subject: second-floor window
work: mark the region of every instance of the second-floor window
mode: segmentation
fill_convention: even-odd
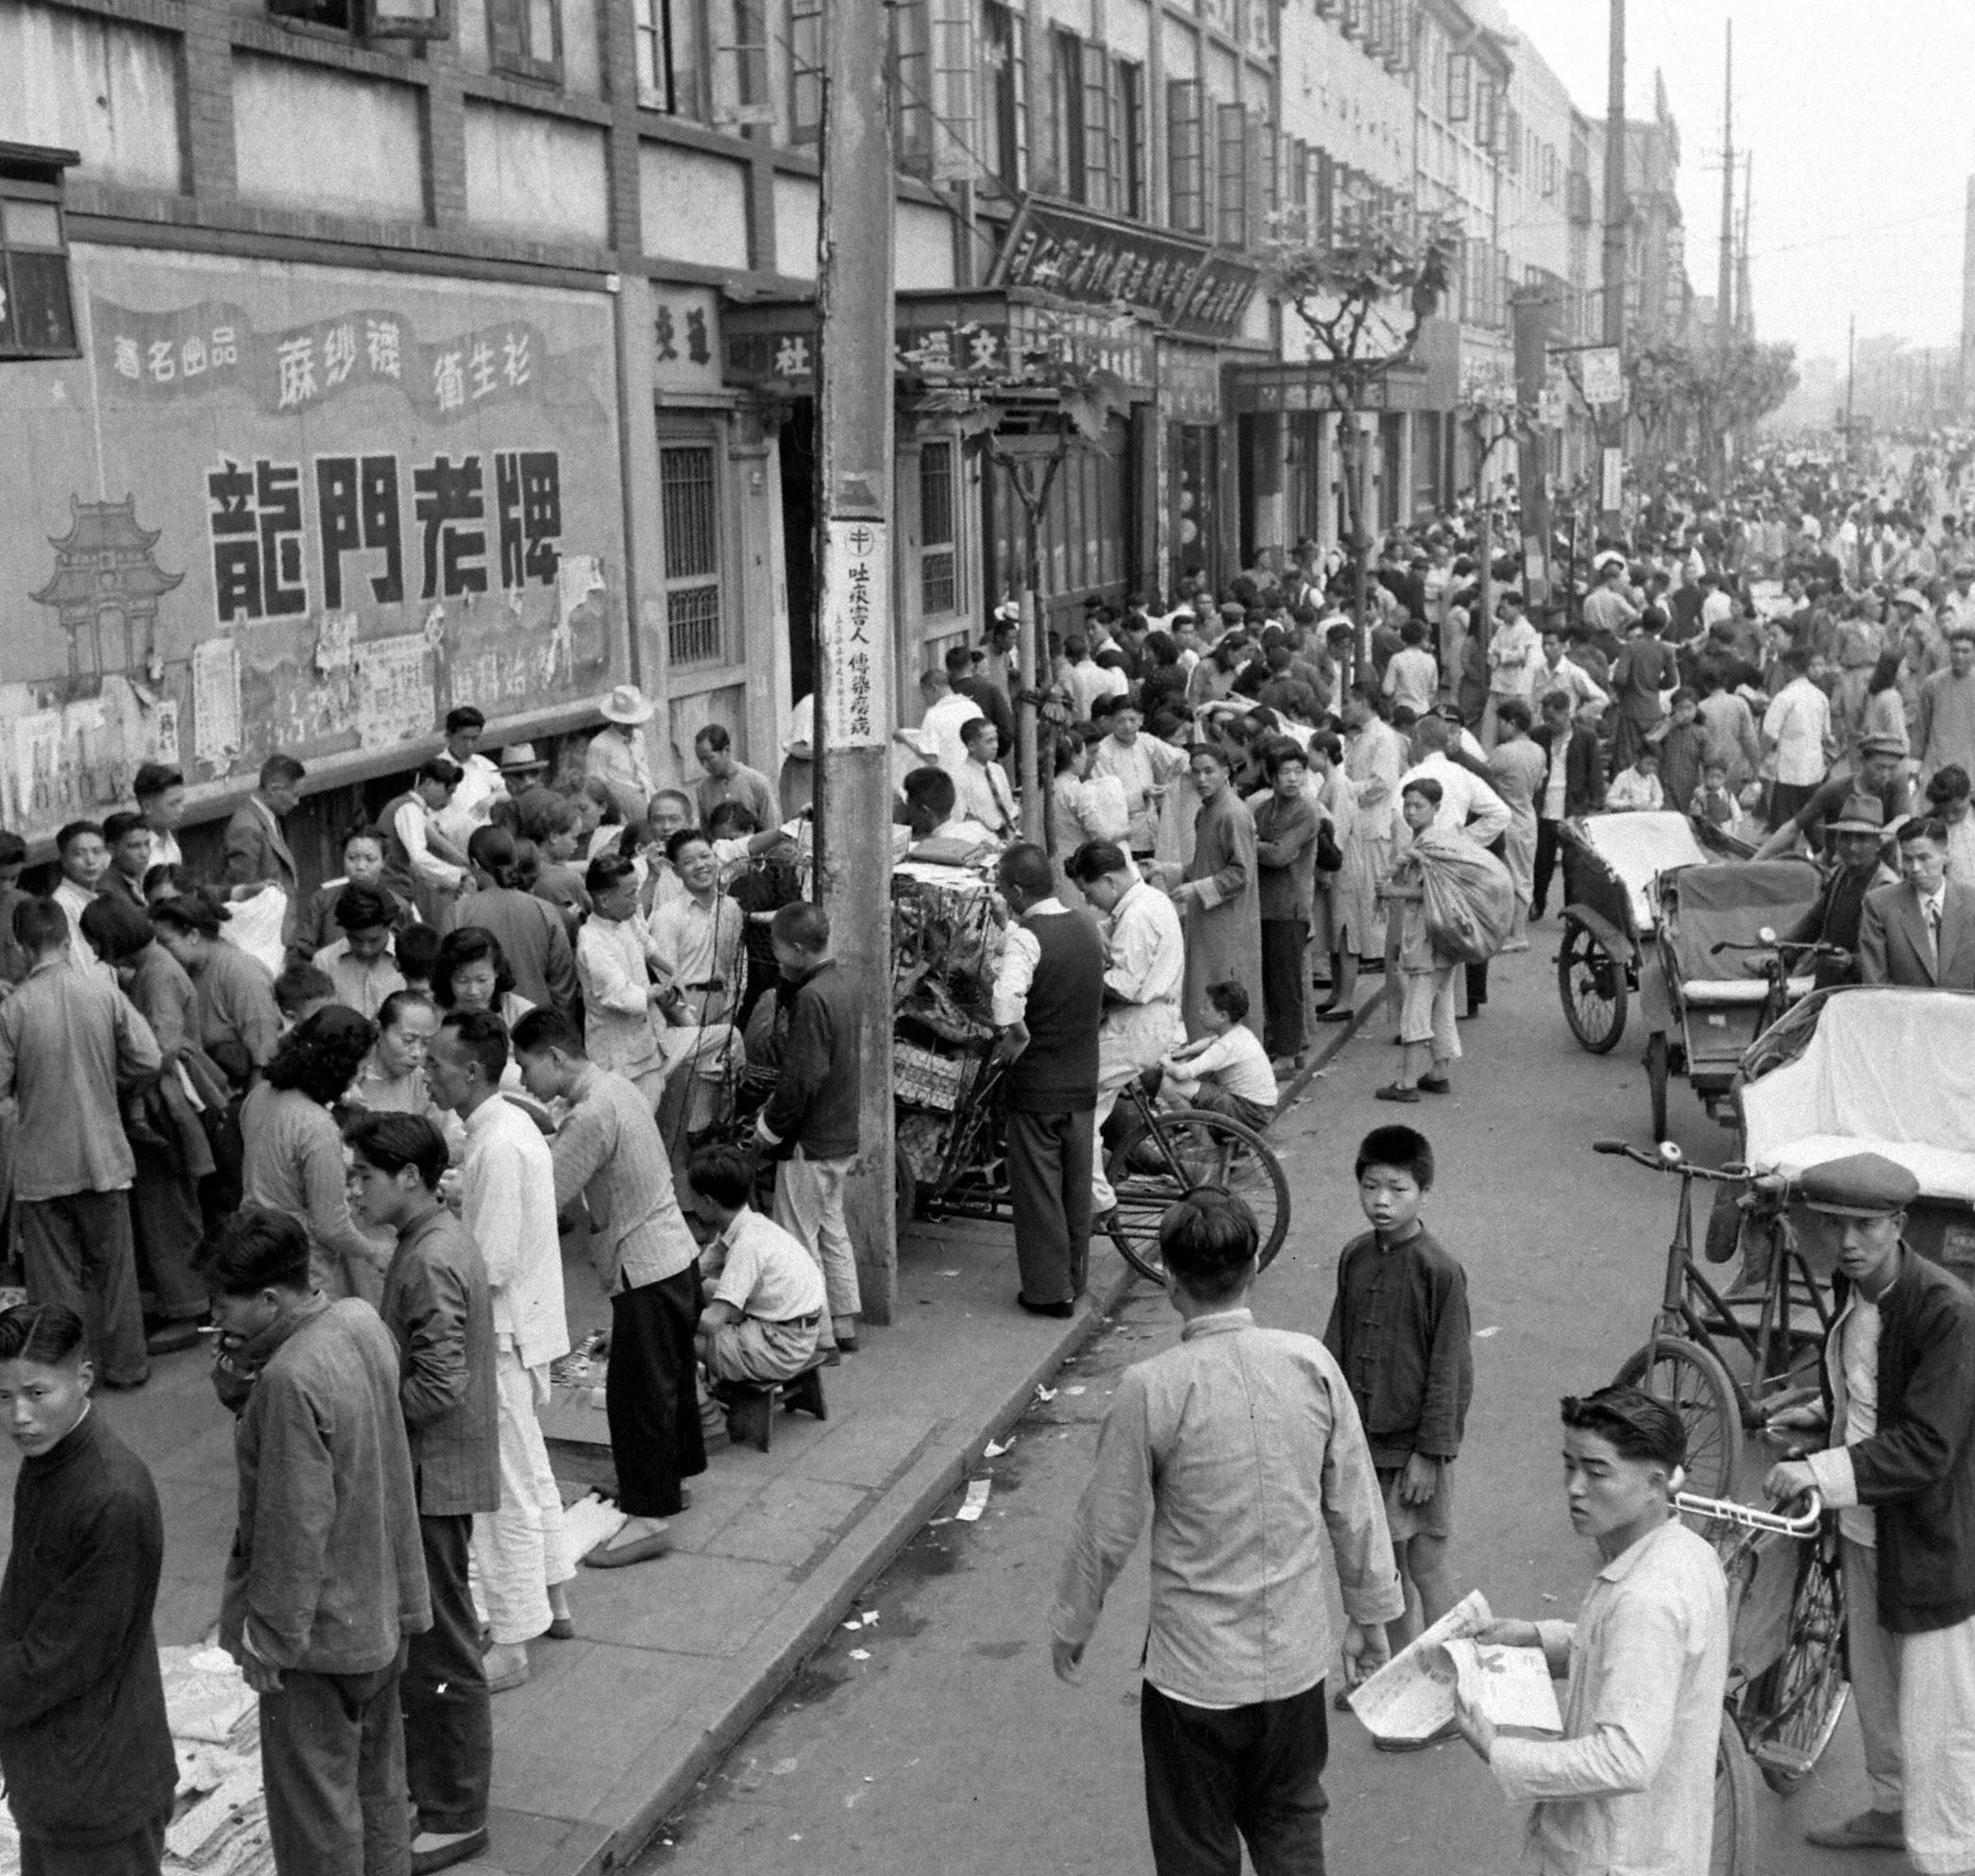
[[[1176,79],[1168,81],[1168,136],[1169,225],[1184,232],[1203,235],[1207,228],[1206,109],[1203,89],[1198,79]]]
[[[559,0],[487,0],[490,59],[495,71],[545,82],[560,82],[562,68],[562,43]]]
[[[59,183],[12,183],[0,175],[0,358],[75,356],[76,346],[67,253],[59,198]]]
[[[1026,19],[1021,12],[995,0],[988,0],[983,15],[984,144],[982,154],[988,170],[1012,194],[1026,187],[1028,156],[1027,53]]]

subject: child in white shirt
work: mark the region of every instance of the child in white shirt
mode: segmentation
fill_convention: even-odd
[[[1633,765],[1618,772],[1612,779],[1607,792],[1606,804],[1608,811],[1659,811],[1665,804],[1658,774],[1659,759],[1656,752],[1646,749],[1641,751]]]
[[[1251,1006],[1247,990],[1232,979],[1207,987],[1207,1036],[1173,1050],[1162,1062],[1164,1105],[1221,1113],[1258,1130],[1267,1126],[1274,1116],[1276,1082],[1261,1040],[1244,1021]]]

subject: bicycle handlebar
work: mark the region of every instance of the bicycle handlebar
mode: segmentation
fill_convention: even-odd
[[[1801,1539],[1815,1536],[1820,1527],[1824,1505],[1820,1495],[1814,1490],[1803,1495],[1804,1510],[1794,1516],[1779,1512],[1683,1492],[1675,1494],[1673,1501],[1677,1511],[1732,1525],[1744,1530],[1779,1534]]]
[[[1676,1174],[1711,1182],[1734,1183],[1749,1180],[1750,1168],[1740,1162],[1732,1162],[1718,1169],[1700,1166],[1690,1162],[1674,1142],[1663,1142],[1656,1152],[1649,1153],[1623,1140],[1607,1139],[1593,1141],[1593,1150],[1598,1154],[1625,1158],[1652,1171]]]
[[[1774,952],[1780,955],[1788,954],[1800,957],[1810,955],[1848,958],[1850,955],[1842,948],[1831,945],[1821,940],[1782,940],[1758,941],[1719,940],[1710,947],[1710,955],[1726,952]]]

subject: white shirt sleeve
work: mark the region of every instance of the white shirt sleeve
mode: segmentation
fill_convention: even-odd
[[[991,1001],[991,1019],[998,1027],[1007,1027],[1024,1019],[1027,997],[1040,956],[1040,945],[1032,933],[1019,923],[1008,926],[1003,955],[996,973]]]
[[[405,849],[414,869],[421,876],[444,886],[456,886],[464,875],[461,869],[440,859],[430,851],[427,840],[427,815],[416,803],[406,802],[398,809],[393,820],[393,832]]]

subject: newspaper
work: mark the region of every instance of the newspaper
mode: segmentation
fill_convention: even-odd
[[[1475,1590],[1347,1697],[1350,1706],[1375,1738],[1399,1743],[1423,1743],[1453,1722],[1457,1687],[1498,1727],[1523,1733],[1556,1736],[1563,1728],[1543,1650],[1478,1643],[1473,1639],[1494,1620],[1487,1599]]]

